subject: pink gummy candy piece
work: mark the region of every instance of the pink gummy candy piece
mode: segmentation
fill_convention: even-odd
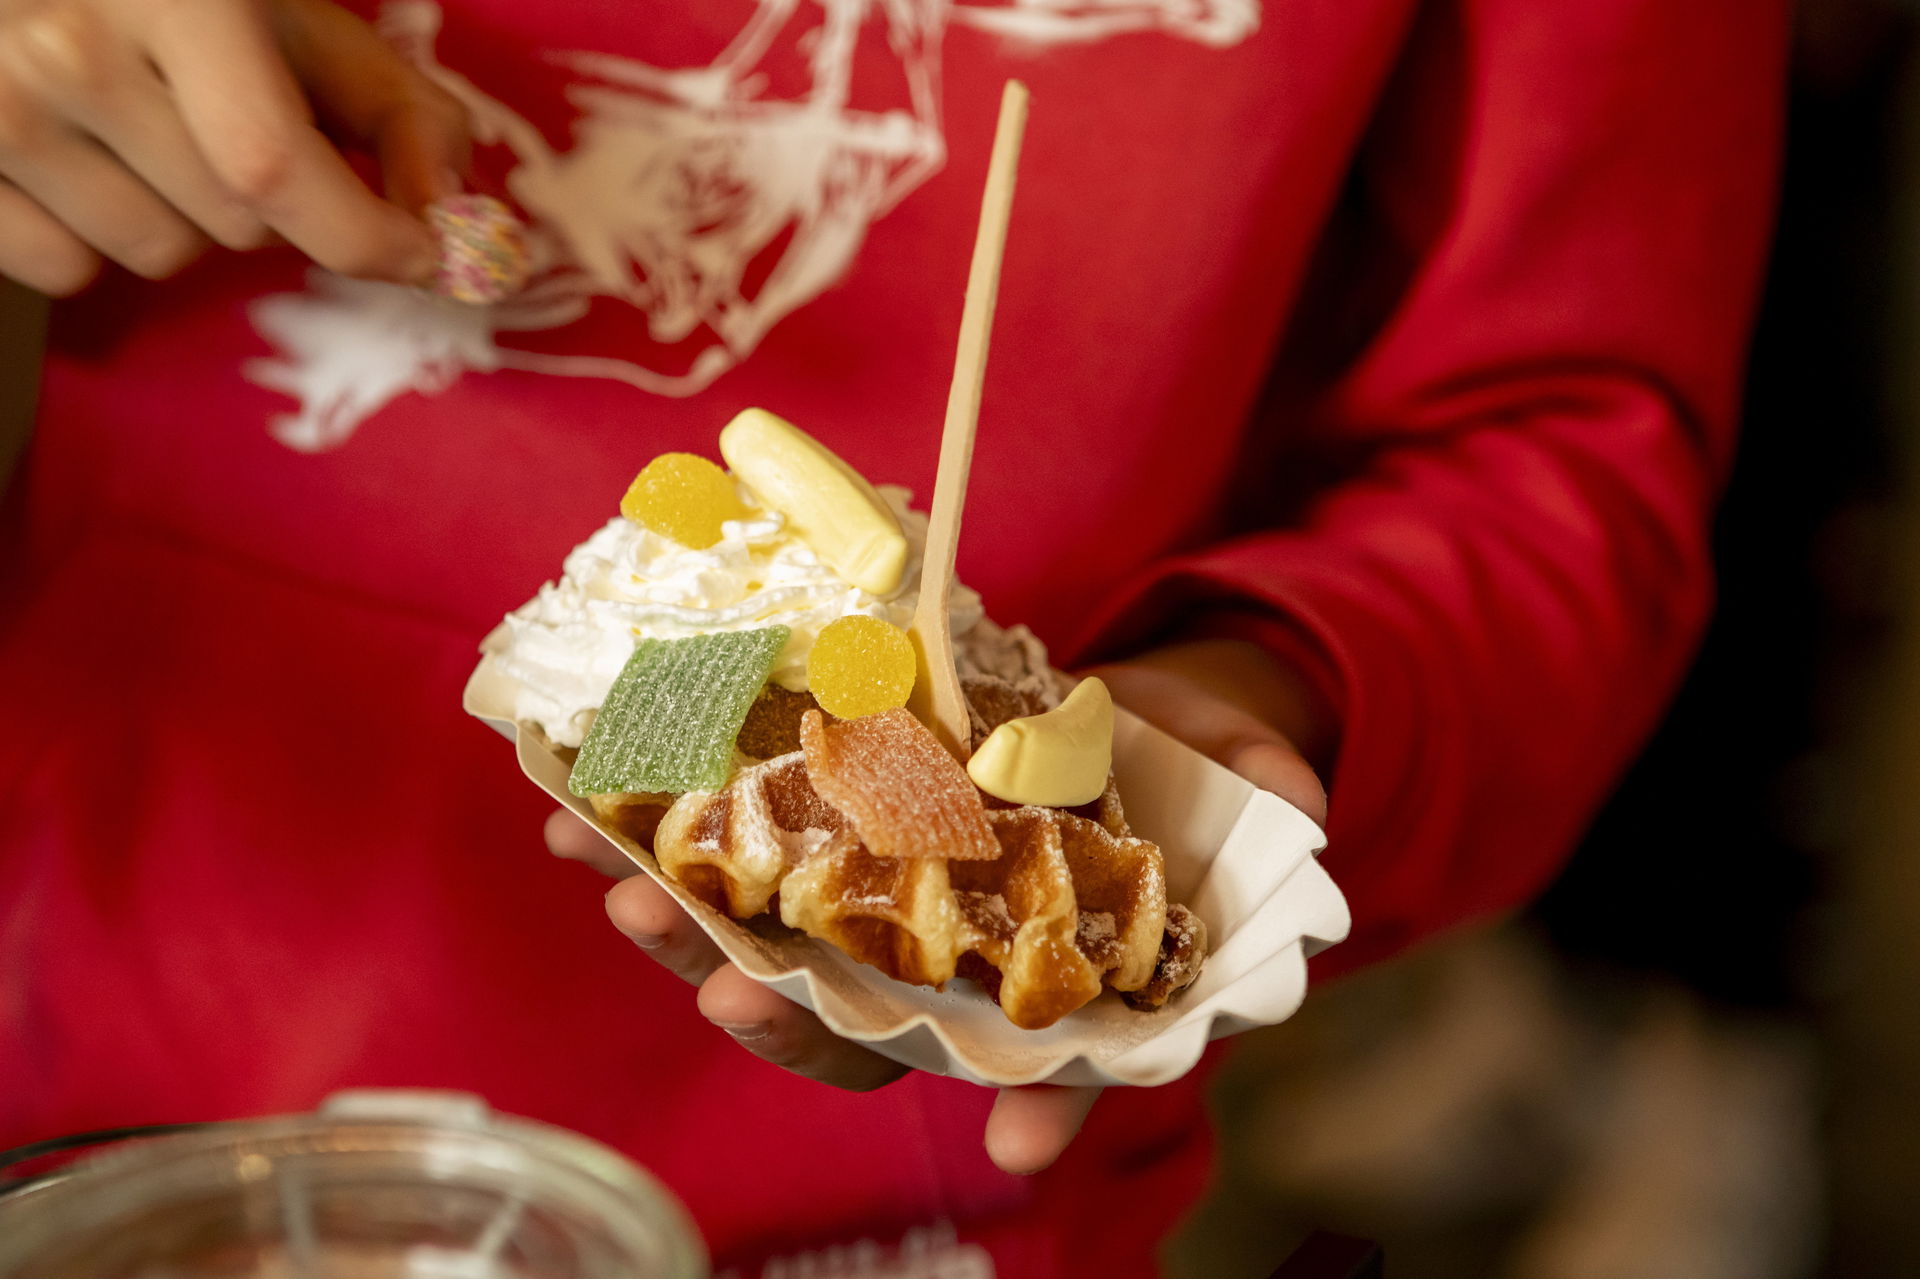
[[[868,851],[882,858],[942,857],[961,861],[999,858],[1002,850],[988,821],[981,795],[962,767],[919,720],[902,707],[850,720],[828,720],[820,711],[809,711],[801,721],[801,739],[809,774],[816,793],[850,819]]]

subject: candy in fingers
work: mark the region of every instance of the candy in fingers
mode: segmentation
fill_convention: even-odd
[[[432,286],[435,292],[469,305],[490,305],[523,289],[531,273],[531,260],[523,224],[502,201],[484,195],[460,194],[437,201],[426,210],[427,221],[440,240],[440,260]]]

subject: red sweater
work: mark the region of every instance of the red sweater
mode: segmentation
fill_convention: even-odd
[[[486,135],[478,179],[533,214],[556,264],[543,291],[493,317],[433,311],[403,291],[312,282],[291,252],[217,257],[165,287],[114,278],[57,313],[38,432],[8,499],[0,557],[0,670],[11,712],[0,748],[0,1145],[82,1127],[302,1109],[343,1084],[450,1085],[628,1149],[685,1197],[723,1263],[949,1220],[1008,1274],[1133,1273],[1202,1185],[1207,1148],[1196,1083],[1111,1093],[1057,1169],[1027,1181],[996,1174],[979,1147],[986,1093],[933,1077],[850,1096],[762,1066],[697,1017],[690,994],[605,925],[595,882],[539,848],[544,802],[458,700],[478,639],[611,512],[627,479],[659,451],[702,451],[737,408],[765,404],[821,436],[870,476],[927,492],[999,82],[1018,74],[1035,93],[959,569],[1002,621],[1028,620],[1066,661],[1180,630],[1204,608],[1246,614],[1339,712],[1327,865],[1351,898],[1355,936],[1316,965],[1319,979],[1523,900],[1546,880],[1662,708],[1709,609],[1708,514],[1732,444],[1740,363],[1773,199],[1785,24],[1782,3],[1642,0],[1221,0],[1195,8],[1153,0],[869,5],[749,6],[461,1],[390,8],[386,26],[471,104]]]

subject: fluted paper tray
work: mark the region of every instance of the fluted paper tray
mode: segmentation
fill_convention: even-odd
[[[516,682],[486,656],[465,688],[464,708],[515,742],[519,764],[537,785],[596,829],[671,893],[743,972],[816,1012],[832,1030],[907,1066],[992,1086],[1034,1083],[1157,1085],[1177,1079],[1197,1063],[1208,1041],[1288,1018],[1305,997],[1307,956],[1345,937],[1351,923],[1345,899],[1316,859],[1325,836],[1303,813],[1122,710],[1116,718],[1114,768],[1128,823],[1164,851],[1169,898],[1187,903],[1208,926],[1211,948],[1200,979],[1158,1011],[1134,1011],[1109,992],[1044,1031],[1018,1029],[972,982],[955,981],[943,992],[894,981],[821,941],[783,929],[734,922],[691,898],[644,849],[598,825],[588,804],[567,791],[569,768],[537,729],[514,722]]]

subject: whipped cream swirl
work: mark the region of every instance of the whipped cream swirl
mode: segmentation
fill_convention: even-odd
[[[504,640],[493,649],[498,662],[521,685],[515,716],[538,724],[557,745],[579,746],[592,719],[640,638],[675,639],[698,634],[784,625],[792,632],[773,669],[771,679],[791,689],[805,689],[807,656],[821,628],[840,617],[867,613],[905,629],[915,612],[927,518],[908,506],[909,492],[896,486],[879,486],[879,492],[898,518],[909,542],[908,567],[899,589],[878,597],[846,581],[788,530],[780,513],[753,505],[747,518],[724,524],[722,540],[703,551],[689,548],[618,516],[566,556],[561,581],[545,584],[535,598],[506,618]],[[950,594],[949,621],[954,636],[964,636],[982,621],[979,595],[956,582]]]

